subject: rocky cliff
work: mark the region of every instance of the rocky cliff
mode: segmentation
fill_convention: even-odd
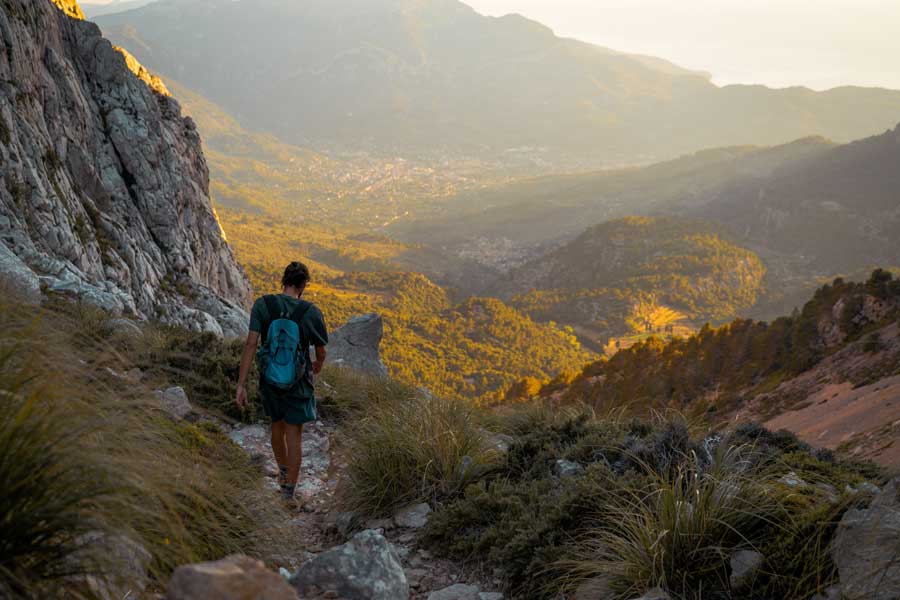
[[[225,240],[210,203],[208,171],[194,123],[181,115],[180,105],[134,59],[115,48],[94,24],[83,21],[76,0],[0,0],[0,242],[29,267],[45,292],[71,295],[112,311],[227,335],[238,335],[244,327],[250,285]]]

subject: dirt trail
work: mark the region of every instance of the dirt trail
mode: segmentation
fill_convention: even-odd
[[[304,427],[303,465],[297,493],[303,499],[303,506],[290,521],[290,535],[296,536],[304,549],[300,556],[286,557],[278,561],[278,566],[292,573],[306,560],[346,541],[355,531],[366,528],[378,530],[396,547],[410,585],[410,600],[425,600],[430,593],[456,583],[465,583],[477,586],[483,590],[497,589],[499,581],[487,583],[481,578],[454,562],[434,557],[418,543],[421,530],[397,527],[390,518],[352,526],[348,513],[340,513],[335,494],[346,467],[339,459],[339,453],[336,448],[340,433],[334,425],[319,421]],[[270,446],[268,429],[260,424],[234,426],[227,432],[230,438],[261,464],[273,493],[273,501],[278,501],[277,467]]]

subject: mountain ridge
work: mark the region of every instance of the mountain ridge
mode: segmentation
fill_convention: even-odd
[[[362,150],[384,155],[518,159],[569,166],[631,164],[664,159],[706,147],[750,143],[771,145],[818,133],[844,142],[867,135],[896,122],[900,112],[900,91],[847,87],[821,92],[798,88],[774,90],[760,86],[715,86],[701,75],[662,63],[555,36],[549,28],[520,17],[485,17],[457,1],[309,3],[290,7],[265,0],[256,3],[251,14],[242,3],[207,0],[175,2],[163,0],[132,11],[97,18],[107,35],[136,54],[149,67],[176,80],[189,81],[194,89],[225,107],[251,129],[273,133],[294,144],[325,150]]]

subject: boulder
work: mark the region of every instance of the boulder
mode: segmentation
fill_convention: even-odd
[[[162,409],[177,419],[183,419],[193,410],[185,390],[181,387],[172,387],[164,390],[157,390],[155,394]]]
[[[121,317],[109,319],[103,322],[101,326],[104,333],[111,336],[135,339],[141,339],[144,335],[143,329],[134,321],[130,319]]]
[[[842,597],[839,585],[832,585],[827,588],[821,593],[816,594],[808,600],[841,600]]]
[[[428,516],[432,511],[430,507],[426,502],[405,507],[394,514],[394,521],[398,527],[414,529],[422,528],[427,524]]]
[[[347,543],[320,554],[303,564],[290,581],[302,597],[313,596],[324,593],[330,593],[346,600],[404,600],[409,598],[409,586],[397,552],[383,536],[372,530],[366,530],[357,534]]]
[[[497,592],[482,592],[478,596],[479,600],[504,600],[504,594]]]
[[[558,459],[554,465],[554,473],[559,477],[569,477],[576,476],[584,472],[584,470],[582,466],[572,461],[562,459]]]
[[[894,479],[875,497],[867,509],[851,509],[846,512],[838,525],[832,548],[832,558],[838,570],[843,597],[849,600],[897,600],[900,596],[900,497],[900,479]]]
[[[448,587],[432,592],[427,596],[427,600],[480,600],[480,589],[475,586],[458,583]]]
[[[168,587],[166,596],[166,600],[205,600],[214,598],[218,600],[297,600],[297,594],[282,576],[265,568],[261,561],[242,555],[234,555],[218,561],[195,564],[178,567],[173,574]]]
[[[367,375],[379,377],[387,377],[387,369],[381,358],[380,351],[380,345],[383,335],[383,322],[380,315],[372,313],[351,318],[347,323],[330,334],[328,348],[328,359],[330,363],[346,367]]]
[[[41,290],[38,276],[20,259],[0,241],[0,293],[13,295],[29,306],[38,306],[41,302]]]
[[[740,589],[751,585],[759,569],[764,564],[764,557],[761,553],[750,550],[738,550],[733,553],[730,559],[730,567],[731,569],[730,582],[732,589]]]
[[[512,436],[500,433],[492,433],[484,430],[487,445],[498,452],[503,453],[507,452],[515,440]]]

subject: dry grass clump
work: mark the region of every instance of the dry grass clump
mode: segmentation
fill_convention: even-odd
[[[159,408],[151,391],[130,372],[135,365],[131,359],[145,341],[141,337],[116,336],[104,330],[102,313],[67,303],[41,310],[23,307],[5,299],[0,302],[0,509],[0,596],[47,598],[63,590],[73,595],[88,575],[113,582],[125,576],[128,560],[97,541],[123,535],[150,552],[149,571],[160,582],[178,564],[219,558],[235,551],[259,555],[279,551],[274,529],[285,517],[263,487],[261,475],[244,453],[213,425],[198,425],[175,420]]]
[[[422,395],[410,397],[401,394],[367,407],[359,413],[348,435],[349,441],[346,498],[350,506],[362,513],[374,516],[388,514],[391,510],[413,502],[446,498],[460,491],[469,482],[478,478],[491,458],[475,408],[461,401]]]

